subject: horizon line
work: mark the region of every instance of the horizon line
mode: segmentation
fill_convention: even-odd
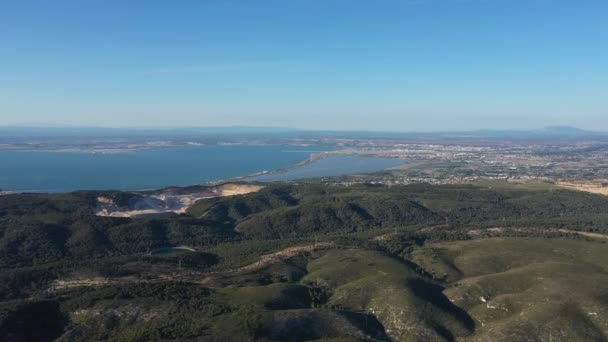
[[[241,129],[278,130],[308,132],[328,132],[351,133],[398,133],[405,134],[444,133],[463,133],[486,132],[519,132],[523,133],[528,132],[569,130],[573,132],[588,133],[608,133],[608,131],[583,129],[575,126],[563,125],[549,125],[538,128],[521,129],[511,128],[502,129],[492,128],[483,128],[448,130],[411,130],[407,131],[393,130],[365,129],[344,129],[322,128],[302,128],[285,126],[245,125],[212,125],[206,126],[202,125],[190,126],[116,126],[90,125],[52,124],[39,123],[31,124],[24,123],[20,124],[0,124],[0,129],[4,128],[27,129],[47,129],[51,130],[70,129],[77,130],[81,129],[130,130],[141,130],[160,131],[183,130],[210,129]]]

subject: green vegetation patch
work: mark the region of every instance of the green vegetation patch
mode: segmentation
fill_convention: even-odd
[[[309,273],[302,281],[319,290],[320,295],[313,299],[322,303],[324,298],[329,306],[373,314],[384,326],[388,335],[395,340],[447,340],[468,335],[474,330],[474,324],[467,314],[451,303],[442,293],[442,288],[422,277],[404,263],[374,251],[354,250],[332,250],[320,258],[311,262],[308,267]]]
[[[608,292],[608,246],[604,243],[565,239],[519,238],[493,238],[456,242],[431,244],[415,254],[419,262],[431,265],[436,271],[456,267],[460,273],[444,292],[455,304],[468,311],[475,320],[477,328],[474,340],[520,340],[525,337],[529,339],[546,340],[553,338],[566,341],[602,341],[608,337],[608,308],[607,304]],[[436,258],[423,261],[428,255],[436,255],[438,249],[446,259]]]

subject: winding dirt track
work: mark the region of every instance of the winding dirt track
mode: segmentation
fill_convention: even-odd
[[[492,227],[494,228],[489,228],[469,230],[467,234],[472,237],[480,235],[481,233],[485,231],[498,233],[511,231],[514,232],[534,232],[532,231],[556,232],[556,231],[569,234],[575,234],[591,238],[604,239],[608,239],[608,235],[604,234],[580,231],[565,229],[537,228],[521,228],[499,227]]]
[[[608,180],[604,179],[599,180],[584,182],[573,182],[559,181],[555,184],[561,187],[572,190],[587,192],[597,194],[608,196],[608,186],[604,185]]]
[[[321,243],[302,245],[289,247],[274,253],[263,255],[259,258],[259,260],[251,264],[238,268],[221,272],[222,273],[241,273],[255,271],[281,260],[283,260],[297,255],[303,252],[310,252],[316,250],[321,250],[335,248],[336,244],[333,242],[319,242]]]
[[[320,243],[293,246],[270,254],[263,255],[255,262],[251,264],[237,268],[221,271],[206,273],[174,274],[176,275],[162,274],[150,279],[140,279],[135,277],[109,278],[98,277],[90,278],[63,279],[54,281],[49,290],[52,291],[69,288],[84,286],[100,286],[138,282],[180,281],[199,284],[204,284],[210,281],[214,276],[244,273],[256,271],[279,261],[284,260],[302,253],[335,248],[336,244],[332,242],[318,242]]]
[[[333,242],[320,242],[318,243],[293,246],[273,253],[262,255],[258,260],[251,264],[237,268],[221,271],[205,273],[173,274],[160,274],[154,278],[142,279],[135,277],[109,278],[98,277],[90,278],[63,279],[54,281],[49,290],[50,291],[83,286],[100,286],[140,282],[180,281],[198,284],[206,284],[215,277],[229,275],[252,272],[256,271],[282,260],[284,260],[302,253],[335,248],[338,246]],[[484,231],[500,233],[505,231],[530,232],[539,229],[527,228],[517,228],[496,227],[492,228],[468,230],[468,235],[473,237],[478,236]],[[557,231],[572,234],[576,234],[590,238],[603,239],[608,239],[608,235],[596,233],[586,232],[564,229],[543,229],[547,231]],[[387,240],[399,233],[391,233],[375,237],[374,240],[379,241]],[[424,228],[425,231],[431,231],[439,226]]]

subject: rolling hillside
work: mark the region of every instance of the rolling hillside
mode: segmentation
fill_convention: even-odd
[[[229,341],[333,340],[338,341],[546,341],[606,341],[608,334],[608,270],[605,265],[608,257],[608,197],[550,188],[479,185],[434,186],[424,185],[389,187],[369,185],[344,186],[283,184],[269,186],[256,193],[197,201],[186,213],[165,218],[116,218],[95,216],[94,207],[97,196],[129,197],[122,193],[84,192],[56,195],[28,194],[0,196],[0,336],[11,341],[48,340],[77,341],[106,339],[131,341],[155,339]]]

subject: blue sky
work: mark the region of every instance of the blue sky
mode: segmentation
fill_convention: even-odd
[[[608,130],[608,1],[512,0],[309,0],[87,1],[45,1],[9,0],[0,2],[0,124],[62,124],[117,127],[132,126],[196,126],[251,125],[343,130],[358,129],[401,131],[458,130],[485,128],[526,129],[554,125],[571,125],[587,129]]]

